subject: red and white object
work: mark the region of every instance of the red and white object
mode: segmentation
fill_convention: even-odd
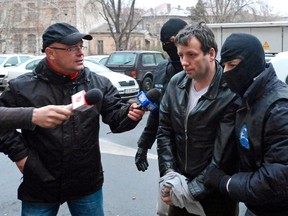
[[[71,96],[72,103],[66,106],[65,108],[70,110],[85,111],[90,108],[94,106],[89,104],[88,104],[85,97],[86,93],[85,90],[83,90]]]

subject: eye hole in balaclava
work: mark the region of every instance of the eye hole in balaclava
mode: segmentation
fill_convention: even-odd
[[[241,62],[233,69],[229,71],[224,72],[223,77],[232,91],[239,94],[241,96],[243,96],[248,87],[252,84],[254,78],[260,74],[265,68],[266,63],[264,50],[260,41],[254,36],[249,34],[243,33],[233,33],[226,39],[222,47],[221,52],[221,63],[227,62],[236,59],[241,59]]]

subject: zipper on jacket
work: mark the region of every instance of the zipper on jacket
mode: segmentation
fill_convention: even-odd
[[[189,113],[185,113],[187,112],[187,102],[186,102],[186,106],[183,113],[184,113],[185,125],[185,162],[184,169],[187,174],[188,158],[188,137],[187,132],[188,134],[187,130],[188,126],[188,121]],[[189,101],[188,100],[189,95],[186,88],[185,90],[186,97],[186,101]],[[187,118],[186,116],[187,114]]]
[[[185,130],[185,168],[184,166],[185,172],[187,172],[187,168],[188,154],[188,142],[187,129],[187,125],[186,123]]]

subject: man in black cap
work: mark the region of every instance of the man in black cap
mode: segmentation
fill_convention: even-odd
[[[221,50],[221,62],[224,67],[224,79],[232,91],[238,94],[241,98],[236,102],[239,107],[236,114],[236,125],[235,130],[237,149],[236,154],[228,154],[222,147],[220,142],[216,147],[217,151],[222,153],[224,157],[239,158],[240,169],[238,173],[232,175],[224,171],[217,163],[209,168],[205,176],[205,185],[210,188],[216,189],[227,196],[239,201],[244,202],[248,209],[246,216],[250,215],[265,216],[281,216],[288,215],[288,138],[288,128],[287,124],[288,108],[288,86],[278,79],[272,64],[266,64],[264,51],[261,42],[255,36],[245,33],[232,33],[225,41]]]
[[[0,136],[5,146],[9,146],[6,152],[13,162],[22,160],[25,165],[23,172],[23,181],[18,190],[18,197],[22,202],[22,216],[57,215],[60,204],[67,202],[71,215],[104,216],[103,205],[103,196],[102,192],[103,176],[99,143],[99,120],[101,114],[103,122],[109,125],[112,132],[118,133],[132,129],[136,126],[143,115],[145,111],[137,109],[137,104],[123,103],[117,90],[107,78],[91,72],[83,65],[84,51],[83,40],[92,40],[91,35],[81,33],[74,27],[66,23],[57,23],[48,27],[43,35],[43,51],[47,55],[37,66],[32,73],[28,73],[10,81],[9,88],[3,92],[0,98],[0,106],[15,107],[40,107],[51,104],[61,105],[66,104],[71,104],[71,96],[83,90],[87,92],[91,89],[97,88],[101,93],[101,97],[93,107],[83,112],[74,111],[74,115],[62,124],[50,129],[37,127],[33,130],[22,130],[22,134],[14,130],[10,130]],[[118,123],[124,120],[128,123],[123,126]]]

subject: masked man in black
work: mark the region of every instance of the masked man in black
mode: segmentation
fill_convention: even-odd
[[[288,87],[277,78],[272,64],[266,64],[264,51],[261,43],[255,36],[244,33],[234,33],[227,38],[223,45],[221,52],[221,62],[224,67],[224,73],[223,77],[231,90],[241,96],[237,102],[239,108],[236,113],[236,125],[235,129],[237,154],[226,154],[225,150],[221,149],[221,145],[216,145],[215,152],[222,152],[227,157],[235,158],[239,156],[239,163],[240,167],[239,172],[233,175],[227,173],[222,170],[218,163],[211,165],[206,174],[204,182],[206,187],[218,190],[223,194],[228,195],[235,200],[245,203],[248,209],[246,216],[256,215],[261,216],[281,216],[288,215],[288,153],[288,128],[287,124],[288,108]]]
[[[187,25],[186,21],[176,18],[171,18],[165,23],[161,29],[160,35],[160,39],[162,44],[163,50],[168,53],[169,58],[158,65],[157,69],[154,75],[154,87],[160,90],[163,96],[166,89],[168,83],[173,75],[183,70],[179,57],[177,53],[177,48],[174,43],[175,37],[177,33]],[[157,130],[159,123],[159,112],[151,112],[149,115],[146,126],[140,137],[138,141],[138,150],[135,157],[135,162],[137,167],[139,171],[144,171],[148,169],[147,152],[153,145],[156,139]]]

